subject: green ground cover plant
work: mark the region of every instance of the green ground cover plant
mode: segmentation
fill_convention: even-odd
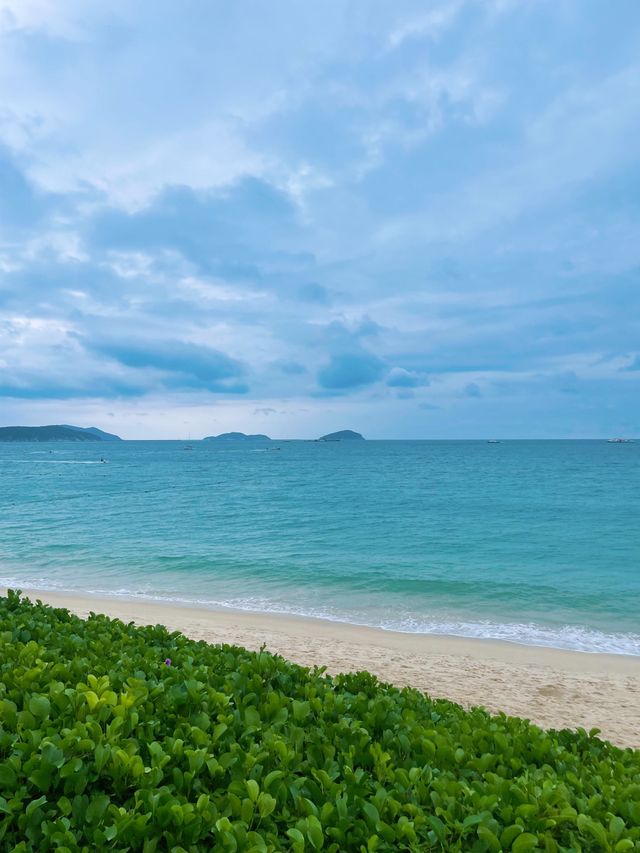
[[[10,851],[277,851],[535,851],[640,851],[640,751],[619,749],[585,731],[546,732],[522,719],[492,715],[382,684],[366,672],[335,677],[288,663],[279,656],[190,640],[159,626],[141,628],[96,614],[85,620],[10,592],[0,603],[0,849]]]

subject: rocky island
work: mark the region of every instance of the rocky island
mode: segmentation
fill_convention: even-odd
[[[214,436],[209,436],[202,439],[204,441],[217,441],[222,442],[243,441],[272,441],[269,436],[262,434],[245,434],[241,432],[229,432]]]
[[[33,427],[19,426],[0,427],[0,441],[15,442],[39,442],[62,441],[85,442],[118,441],[122,440],[119,436],[104,432],[95,427],[85,428],[67,425],[47,425]]]
[[[322,436],[318,441],[332,441],[355,440],[365,440],[363,435],[357,432],[350,430],[342,430]]]

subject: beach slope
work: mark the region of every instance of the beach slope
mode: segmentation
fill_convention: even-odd
[[[434,697],[447,698],[467,707],[480,705],[493,712],[503,712],[528,719],[545,728],[600,728],[601,736],[620,746],[640,748],[640,657],[584,653],[499,642],[430,635],[406,634],[320,620],[268,614],[213,610],[179,604],[27,590],[24,595],[85,616],[92,611],[139,624],[160,624],[209,643],[227,643],[255,650],[263,646],[294,662],[309,666],[325,666],[330,673],[366,670],[398,686],[410,685]]]

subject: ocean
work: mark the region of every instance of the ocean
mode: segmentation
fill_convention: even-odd
[[[640,444],[610,444],[602,441],[380,441],[326,443],[286,441],[261,444],[195,442],[187,451],[185,441],[109,443],[0,444],[0,584],[12,587],[193,603],[201,606],[304,615],[407,632],[448,634],[588,651],[640,655]]]

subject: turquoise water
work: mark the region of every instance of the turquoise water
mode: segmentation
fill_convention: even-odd
[[[264,451],[258,446],[197,443],[187,453],[182,442],[0,444],[0,583],[24,589],[56,589],[194,602],[208,606],[303,614],[406,631],[500,638],[535,645],[640,654],[640,443],[615,445],[601,441],[427,442],[280,443],[278,451]]]

